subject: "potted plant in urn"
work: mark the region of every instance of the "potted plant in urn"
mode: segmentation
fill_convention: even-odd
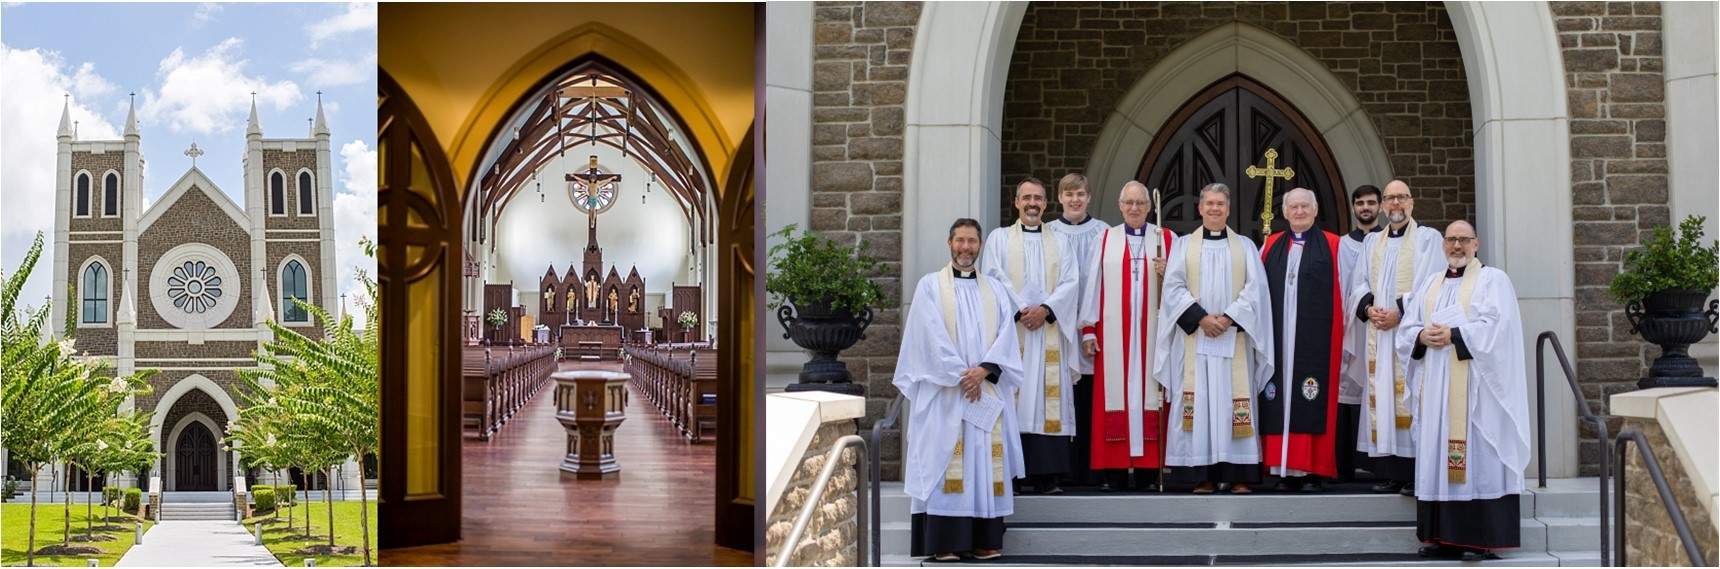
[[[506,325],[509,319],[506,311],[500,308],[496,308],[488,313],[486,320],[491,325],[495,332],[492,336],[492,346],[497,342],[493,341],[499,338],[502,328]]]
[[[1717,330],[1716,324],[1720,319],[1720,301],[1708,300],[1708,295],[1720,281],[1720,242],[1702,247],[1704,217],[1692,215],[1679,224],[1676,237],[1671,227],[1659,226],[1643,247],[1626,253],[1624,271],[1615,276],[1610,284],[1610,293],[1625,306],[1632,332],[1661,347],[1662,353],[1651,365],[1648,377],[1638,382],[1639,388],[1690,386],[1716,387],[1716,378],[1704,377],[1699,363],[1688,354],[1688,348]]]
[[[768,304],[785,330],[784,337],[811,353],[811,359],[803,365],[797,383],[787,386],[788,391],[823,390],[855,395],[864,394],[864,386],[854,383],[846,365],[837,359],[838,354],[861,340],[873,317],[872,308],[883,296],[883,288],[870,279],[878,270],[879,262],[860,253],[858,247],[842,245],[828,238],[789,225],[770,237],[782,240],[769,248],[770,269],[765,287],[770,299]]]

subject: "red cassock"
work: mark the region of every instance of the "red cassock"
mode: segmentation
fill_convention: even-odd
[[[1283,446],[1283,400],[1268,402],[1264,394],[1257,394],[1261,411],[1263,465],[1267,468],[1282,466],[1329,478],[1336,475],[1336,455],[1338,388],[1344,333],[1343,293],[1340,286],[1338,261],[1340,237],[1327,231],[1313,230],[1300,258],[1298,299],[1283,299],[1284,271],[1290,245],[1284,241],[1288,232],[1283,231],[1269,235],[1261,252],[1271,291],[1277,360],[1283,360],[1283,339],[1285,334],[1297,334],[1295,370],[1277,369],[1269,388],[1292,400],[1287,453]],[[1318,298],[1311,294],[1303,295],[1302,286],[1314,290],[1321,286],[1329,287],[1331,292],[1330,314],[1311,314],[1303,308]],[[1283,309],[1286,302],[1298,302],[1297,330],[1284,330]],[[1314,234],[1324,238],[1325,247],[1311,246],[1319,241]]]
[[[1128,410],[1106,412],[1106,369],[1102,355],[1095,358],[1092,409],[1093,425],[1087,425],[1091,429],[1091,469],[1159,468],[1162,464],[1165,413],[1156,409],[1142,410],[1143,453],[1138,457],[1130,457]],[[1156,331],[1147,326],[1148,318],[1138,316],[1132,326],[1121,326],[1123,354],[1121,360],[1125,369],[1130,358],[1137,351],[1144,352]],[[1133,279],[1121,277],[1122,289],[1120,296],[1123,314],[1144,315],[1146,308],[1133,306]],[[1157,382],[1149,378],[1154,359],[1151,353],[1142,353],[1143,385],[1148,389],[1161,390]],[[1152,271],[1151,258],[1144,269],[1150,288],[1142,297],[1146,299],[1158,293],[1158,276]],[[1082,333],[1094,333],[1101,348],[1107,344],[1102,322],[1084,329]],[[1174,235],[1170,230],[1160,229],[1164,253],[1168,256]],[[1093,277],[1098,280],[1100,293],[1095,300],[1104,298],[1105,276],[1102,270]],[[1100,260],[1102,269],[1108,244],[1106,239],[1100,238]]]

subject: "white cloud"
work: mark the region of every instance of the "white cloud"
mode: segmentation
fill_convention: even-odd
[[[5,81],[0,82],[0,98],[6,103],[0,106],[0,161],[6,165],[0,172],[0,239],[4,243],[0,263],[6,271],[15,270],[30,246],[36,231],[44,232],[47,240],[44,253],[21,294],[24,304],[43,306],[42,299],[51,294],[52,240],[55,201],[56,135],[65,93],[73,92],[71,115],[83,139],[118,139],[118,129],[91,109],[99,102],[84,98],[85,88],[106,83],[86,64],[73,71],[56,52],[35,49],[21,50],[0,44],[0,68],[5,69]],[[80,77],[85,86],[79,87]]]
[[[316,48],[323,41],[343,34],[376,29],[377,15],[376,3],[367,2],[353,2],[346,5],[346,11],[329,18],[311,23],[307,27],[312,50]]]
[[[334,59],[308,58],[291,64],[292,72],[303,74],[305,85],[321,89],[345,85],[371,82],[377,73],[377,56],[374,51],[365,56],[355,59]]]
[[[114,90],[114,85],[95,73],[93,62],[84,62],[78,68],[72,79],[72,92],[82,99],[95,99],[107,96]]]
[[[212,20],[216,15],[222,11],[223,7],[219,4],[211,2],[205,2],[200,4],[193,14],[193,27],[198,27]]]
[[[357,270],[363,270],[373,278],[376,274],[376,261],[364,255],[359,243],[360,237],[367,237],[374,242],[377,235],[377,154],[364,141],[356,139],[341,146],[339,150],[342,160],[341,186],[337,189],[333,204],[338,289],[342,295],[347,295],[349,310],[354,299],[364,296],[363,290],[357,279]]]
[[[289,80],[272,82],[260,75],[246,75],[245,68],[249,62],[241,57],[242,40],[228,38],[201,55],[187,56],[182,48],[176,49],[161,62],[156,74],[162,83],[157,91],[143,93],[139,117],[146,123],[165,123],[175,132],[214,134],[243,128],[253,92],[259,105],[280,109],[299,102],[303,97],[297,84]]]

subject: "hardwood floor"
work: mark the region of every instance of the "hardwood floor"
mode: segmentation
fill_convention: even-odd
[[[627,418],[616,433],[615,452],[622,469],[619,480],[575,480],[557,469],[565,448],[565,431],[554,418],[553,385],[546,387],[488,442],[467,438],[463,445],[464,486],[462,540],[456,543],[387,550],[381,554],[382,566],[555,566],[753,566],[753,553],[714,546],[715,445],[687,443],[661,415],[630,387]],[[559,369],[620,369],[619,364],[582,364],[563,361]]]

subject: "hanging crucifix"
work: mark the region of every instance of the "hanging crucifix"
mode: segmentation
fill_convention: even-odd
[[[574,197],[588,214],[588,228],[595,244],[596,213],[614,199],[613,184],[621,180],[621,175],[603,172],[599,169],[597,155],[590,155],[588,165],[585,169],[568,174],[564,177],[570,184]]]

